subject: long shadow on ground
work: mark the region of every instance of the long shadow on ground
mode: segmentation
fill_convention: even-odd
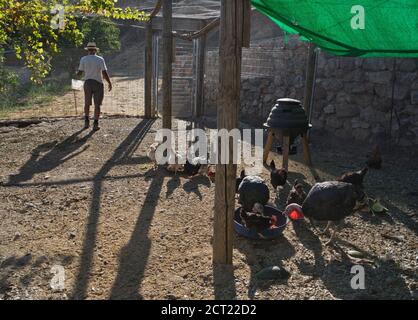
[[[85,234],[79,269],[76,278],[72,294],[72,298],[77,299],[82,299],[86,298],[93,258],[93,254],[97,235],[97,228],[100,212],[100,202],[102,191],[102,184],[106,176],[114,166],[121,162],[124,158],[130,156],[141,142],[153,124],[154,120],[142,120],[116,149],[112,156],[103,166],[94,178],[93,183],[93,187],[92,202],[90,207],[90,211]]]

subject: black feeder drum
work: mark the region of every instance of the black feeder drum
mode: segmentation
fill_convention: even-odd
[[[290,144],[292,145],[296,137],[300,135],[306,134],[308,130],[311,126],[304,110],[299,100],[287,98],[277,99],[276,103],[272,109],[268,118],[263,127],[273,130],[276,138],[282,143],[284,134],[290,136]]]
[[[274,138],[278,139],[281,142],[282,146],[287,146],[283,152],[283,168],[288,169],[288,163],[289,147],[293,144],[296,137],[300,135],[302,137],[302,141],[305,163],[310,166],[311,164],[311,159],[308,140],[307,137],[307,133],[311,126],[300,101],[288,98],[277,99],[276,103],[272,109],[268,118],[263,127],[267,129],[268,133],[267,142],[264,149],[263,160],[264,164],[266,161]]]

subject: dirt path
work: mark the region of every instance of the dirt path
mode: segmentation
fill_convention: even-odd
[[[105,98],[103,102],[102,110],[102,114],[117,115],[141,116],[144,114],[143,87],[144,85],[143,78],[132,76],[113,76],[112,81],[114,87],[112,92],[107,92],[107,84],[105,84]],[[72,90],[62,96],[55,98],[52,103],[40,104],[28,109],[18,110],[7,115],[7,118],[12,119],[43,118],[57,117],[80,116],[84,115],[84,93],[81,91],[75,91],[75,98]],[[91,115],[93,115],[93,108],[91,108]]]
[[[349,217],[339,235],[339,242],[346,251],[355,248],[377,263],[373,266],[366,265],[366,290],[351,290],[351,264],[343,259],[339,253],[323,245],[327,237],[319,238],[307,225],[288,225],[283,237],[274,241],[250,241],[236,236],[234,247],[234,267],[230,269],[212,269],[211,253],[214,189],[204,177],[191,179],[169,174],[162,168],[154,172],[145,155],[161,122],[151,123],[135,118],[103,119],[101,130],[94,134],[87,131],[80,132],[82,120],[64,120],[21,128],[1,128],[0,153],[0,299],[80,298],[95,299],[103,298],[186,299],[234,298],[245,299],[300,299],[417,298],[417,282],[416,273],[418,253],[417,220],[417,164],[400,159],[385,157],[384,170],[368,172],[366,187],[371,196],[380,196],[390,210],[389,216],[373,216],[368,213],[359,213]],[[313,155],[320,178],[325,179],[360,166],[366,150],[360,146],[333,146],[324,139],[314,140]],[[312,172],[301,163],[301,154],[291,160],[289,183],[279,198],[284,198],[295,178],[311,185],[314,181]],[[287,282],[259,282],[254,275],[264,267],[280,264],[292,274]],[[65,289],[59,293],[50,289],[51,269],[55,264],[65,268]],[[383,232],[399,237],[396,241],[382,237]],[[269,174],[266,170],[262,175],[267,179]],[[272,202],[275,195],[271,189]]]

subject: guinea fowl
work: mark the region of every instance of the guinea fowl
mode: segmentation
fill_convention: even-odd
[[[236,180],[236,193],[238,193],[238,190],[241,183],[244,178],[246,177],[245,170],[242,170],[240,174],[240,177],[237,177]]]
[[[258,203],[262,205],[266,205],[269,200],[270,196],[268,187],[265,183],[264,180],[257,176],[246,176],[242,181],[239,186],[238,192],[239,194],[239,199],[238,201],[246,212],[251,212],[253,209],[255,203]]]
[[[264,206],[259,203],[255,203],[253,207],[252,212],[248,212],[241,208],[240,215],[243,223],[248,229],[252,229],[259,233],[271,227],[276,224],[277,220],[276,216],[266,216],[263,214],[264,210]]]
[[[381,169],[382,165],[382,158],[379,145],[375,145],[374,149],[373,149],[372,153],[369,157],[366,163],[368,167],[376,169]]]
[[[339,178],[336,180],[342,182],[350,183],[357,187],[363,187],[363,183],[364,177],[366,174],[368,170],[368,167],[364,167],[363,169],[355,172],[349,172],[344,174]]]
[[[287,173],[286,169],[282,168],[280,169],[276,169],[276,168],[274,160],[272,160],[270,164],[270,173],[271,183],[275,191],[278,188],[276,187],[285,185],[287,180]]]
[[[286,202],[286,205],[288,205],[292,203],[296,203],[297,204],[302,205],[302,204],[306,197],[306,194],[304,190],[303,189],[303,185],[296,180],[295,180],[294,184],[290,192]]]
[[[352,184],[339,181],[329,181],[315,184],[308,194],[302,205],[294,203],[288,205],[283,213],[293,220],[303,219],[305,215],[310,221],[314,227],[313,220],[324,221],[328,221],[328,224],[322,233],[326,232],[334,222],[342,221],[346,217],[354,213],[357,202],[364,198],[364,193],[357,188]],[[331,237],[327,243],[328,244],[332,243],[336,232],[335,227]]]

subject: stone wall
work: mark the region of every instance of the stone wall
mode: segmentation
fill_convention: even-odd
[[[417,59],[370,58],[335,57],[320,51],[318,58],[315,97],[312,118],[314,129],[328,132],[338,137],[347,138],[370,142],[386,140],[404,146],[418,145],[418,88]],[[258,126],[264,122],[276,98],[287,97],[303,100],[305,79],[307,44],[291,37],[286,43],[281,37],[251,44],[253,48],[243,50],[243,63],[241,115],[242,119]],[[212,50],[207,55],[205,86],[205,105],[208,113],[215,114],[216,106],[218,75],[218,50]],[[394,98],[392,104],[392,89]]]

